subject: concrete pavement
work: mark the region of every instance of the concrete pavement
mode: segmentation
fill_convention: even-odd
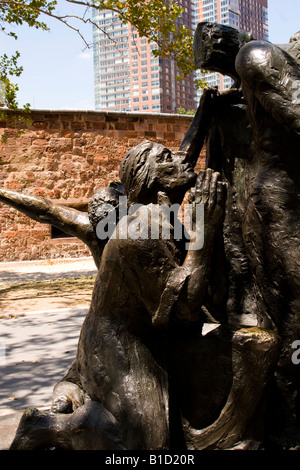
[[[77,345],[82,323],[88,310],[88,306],[79,306],[75,308],[66,308],[54,310],[28,312],[19,314],[15,317],[0,318],[0,450],[8,449],[16,431],[22,412],[28,407],[36,407],[41,410],[50,408],[53,387],[64,376],[76,355]],[[24,262],[0,263],[0,288],[10,284],[64,278],[80,277],[95,274],[97,271],[92,258],[70,259]]]
[[[0,450],[7,449],[12,440],[22,413],[27,407],[36,407],[41,410],[51,407],[52,391],[54,386],[64,376],[76,355],[77,345],[82,323],[88,310],[87,306],[69,309],[62,309],[45,312],[35,312],[14,318],[1,320],[0,347],[1,352],[0,361]]]
[[[84,257],[86,258],[72,259],[40,260],[38,261],[10,262],[0,262],[0,287],[4,285],[8,285],[16,283],[23,283],[35,281],[41,281],[62,278],[71,278],[94,275],[97,271],[95,264],[92,257]]]

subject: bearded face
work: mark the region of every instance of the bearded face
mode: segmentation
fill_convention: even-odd
[[[162,145],[152,142],[145,142],[130,150],[124,158],[120,167],[120,179],[125,187],[130,200],[136,202],[145,203],[154,202],[159,191],[163,192],[170,196],[173,202],[178,202],[184,193],[195,183],[196,177],[193,168],[190,164],[185,162],[186,154],[183,152],[173,152]],[[178,201],[175,201],[177,197]]]

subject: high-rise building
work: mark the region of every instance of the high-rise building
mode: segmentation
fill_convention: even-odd
[[[95,104],[96,110],[104,110],[175,113],[181,107],[187,110],[195,108],[195,97],[194,78],[193,74],[179,81],[175,80],[179,72],[173,58],[156,58],[151,51],[158,46],[139,36],[135,29],[128,24],[122,24],[117,15],[109,10],[94,10],[93,19],[101,29],[94,26],[93,34],[94,50]],[[180,0],[179,4],[185,8],[181,21],[192,29],[192,0]]]
[[[268,40],[268,0],[195,0],[195,15],[196,23],[204,21],[215,22],[228,25],[246,32],[251,32],[256,39]],[[217,73],[205,74],[205,79],[209,86],[217,86],[221,90],[231,87],[232,81],[229,77],[225,77]]]
[[[158,46],[154,43],[148,43],[148,39],[139,37],[138,33],[129,24],[123,25],[116,14],[110,10],[93,10],[93,21],[97,23],[99,28],[94,27],[93,35],[94,49],[95,101],[96,110],[103,110],[174,113],[181,107],[187,110],[194,109],[198,102],[201,91],[196,92],[194,85],[194,74],[178,81],[175,79],[179,72],[173,59],[169,58],[156,58],[151,51]],[[268,39],[268,0],[179,0],[179,4],[185,9],[180,21],[187,25],[191,30],[195,29],[198,23],[203,21],[216,22],[229,25],[247,32],[251,32],[256,39]],[[216,73],[209,73],[204,76],[209,86],[217,86],[221,90],[229,88],[232,84],[232,79]]]
[[[239,0],[240,17],[239,28],[240,29],[247,32],[251,32],[256,39],[263,40],[268,40],[268,0]]]

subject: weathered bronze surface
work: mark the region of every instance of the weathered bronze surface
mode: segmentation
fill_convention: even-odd
[[[167,449],[173,450],[295,448],[300,445],[299,414],[299,367],[292,362],[292,342],[300,340],[299,281],[299,145],[300,105],[299,35],[295,35],[289,46],[278,47],[222,25],[205,23],[199,25],[195,37],[195,59],[198,66],[230,75],[235,81],[233,89],[221,94],[215,89],[205,90],[194,119],[178,151],[173,153],[160,144],[145,142],[130,150],[120,165],[120,182],[96,193],[86,214],[55,205],[49,201],[0,189],[0,200],[41,222],[50,223],[81,238],[90,248],[99,269],[89,310],[80,334],[76,359],[65,376],[54,388],[51,411],[28,410],[24,413],[11,449],[104,449],[108,450]],[[162,208],[181,204],[188,189],[194,231],[190,237],[184,230],[185,239],[176,237],[177,218],[162,218]],[[117,225],[108,241],[97,238],[97,224],[115,210]],[[142,225],[147,236],[153,221],[159,229],[159,237],[124,237],[124,231],[134,233]],[[207,169],[196,176],[194,168],[205,140],[207,145]],[[196,236],[201,229],[196,217],[199,204],[204,206],[204,244],[199,248]],[[141,204],[133,213],[121,216],[120,197],[127,195],[128,209]],[[205,336],[202,332],[205,322],[215,322],[217,327]],[[246,327],[248,317],[257,319],[258,326]],[[167,238],[162,237],[165,229],[171,235]]]

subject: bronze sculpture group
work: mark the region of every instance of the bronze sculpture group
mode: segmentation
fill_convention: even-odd
[[[300,339],[299,174],[298,150],[300,146],[300,34],[295,35],[285,49],[252,37],[224,25],[201,23],[197,28],[194,45],[195,61],[199,67],[229,75],[236,81],[230,91],[205,90],[195,117],[177,153],[153,142],[144,142],[128,152],[120,166],[120,181],[96,192],[86,213],[59,206],[40,198],[0,189],[0,201],[9,204],[38,221],[52,224],[80,238],[89,246],[99,271],[95,284],[90,308],[81,330],[76,358],[66,375],[54,388],[51,411],[28,410],[24,413],[11,449],[66,449],[147,450],[297,448],[300,444],[300,367],[292,361],[292,343]],[[160,206],[180,205],[188,190],[194,231],[203,230],[204,244],[197,247],[193,236],[184,240],[174,237],[175,220],[160,218]],[[157,222],[159,235],[166,228],[171,237],[120,237],[124,221],[127,231],[136,224],[137,218],[148,230],[152,220]],[[113,235],[104,241],[97,237],[96,224],[111,212],[117,215]],[[119,199],[126,195],[128,208],[140,203],[140,208],[124,218],[119,217]],[[205,140],[207,147],[206,170],[195,175],[194,168]],[[198,228],[195,212],[200,203],[204,208],[204,225]],[[201,333],[207,318],[218,326],[205,336]],[[257,318],[258,327],[243,326],[244,319]]]

